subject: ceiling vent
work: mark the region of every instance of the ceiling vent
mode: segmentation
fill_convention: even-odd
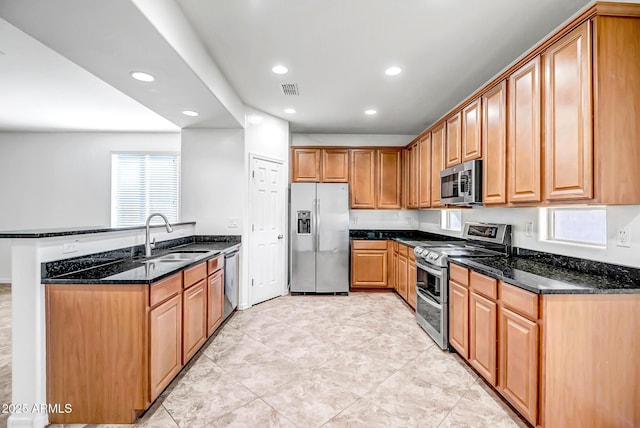
[[[297,83],[291,83],[287,84],[282,84],[282,87],[284,95],[291,96],[297,96],[299,95]]]

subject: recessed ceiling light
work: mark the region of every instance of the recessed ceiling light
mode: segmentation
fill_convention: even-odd
[[[285,74],[288,72],[288,68],[282,65],[277,65],[272,68],[272,71],[277,74]]]
[[[296,112],[296,110],[292,108],[286,108],[284,111],[285,113],[290,114],[295,114]]]
[[[389,76],[394,76],[399,74],[402,72],[401,68],[400,68],[396,66],[391,66],[393,67],[390,67],[385,70],[385,74]]]
[[[147,82],[151,82],[155,80],[155,78],[153,75],[143,72],[135,71],[130,73],[133,78],[140,81]]]
[[[365,111],[365,114],[369,115],[373,115],[377,114],[377,111],[374,109],[369,109]]]
[[[197,111],[189,110],[183,110],[182,113],[187,116],[194,117],[199,116],[199,113]]]

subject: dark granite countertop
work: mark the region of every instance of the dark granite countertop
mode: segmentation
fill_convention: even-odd
[[[361,240],[393,240],[412,247],[423,245],[423,242],[430,241],[465,241],[461,239],[454,237],[426,232],[411,230],[362,230],[352,229],[350,232],[350,239]]]
[[[191,266],[201,263],[222,253],[230,253],[241,246],[239,237],[222,237],[196,236],[189,238],[182,238],[166,243],[152,253],[152,257],[147,259],[140,255],[139,246],[135,247],[53,262],[43,264],[42,283],[49,284],[135,284],[155,282]],[[159,261],[161,257],[173,253],[189,253],[188,260],[170,261]]]
[[[40,229],[24,230],[4,231],[0,231],[0,239],[20,238],[23,239],[33,239],[75,235],[92,234],[96,233],[113,232],[133,230],[144,230],[146,226],[117,227],[99,226],[90,226],[88,227],[60,228]],[[172,223],[172,226],[191,225],[195,225],[195,222],[181,222],[177,223]],[[160,227],[165,227],[164,224],[152,224],[151,228]]]
[[[481,257],[477,258],[462,258],[450,259],[450,263],[457,264],[463,266],[537,294],[640,294],[640,283],[634,272],[627,275],[610,275],[603,271],[602,274],[580,272],[569,268],[549,264],[523,257]],[[629,267],[629,273],[637,270]]]

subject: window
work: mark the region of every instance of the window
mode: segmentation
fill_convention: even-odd
[[[579,207],[565,208],[548,208],[546,217],[547,223],[547,240],[597,246],[606,246],[607,238],[606,208]]]
[[[457,231],[462,231],[462,217],[461,210],[441,210],[441,228],[446,230]]]
[[[112,153],[112,209],[111,222],[113,227],[143,225],[149,214],[158,212],[166,215],[171,223],[179,221],[180,194],[179,196],[180,159],[178,154],[172,153]]]

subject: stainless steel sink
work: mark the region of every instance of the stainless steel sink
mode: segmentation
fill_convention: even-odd
[[[190,262],[199,257],[201,253],[191,252],[175,252],[152,258],[140,261],[143,263],[148,264],[157,263],[171,263]]]
[[[177,253],[184,254],[199,253],[201,254],[210,252],[210,250],[193,250],[185,249],[181,249],[179,250],[171,251],[172,254],[179,254]]]

